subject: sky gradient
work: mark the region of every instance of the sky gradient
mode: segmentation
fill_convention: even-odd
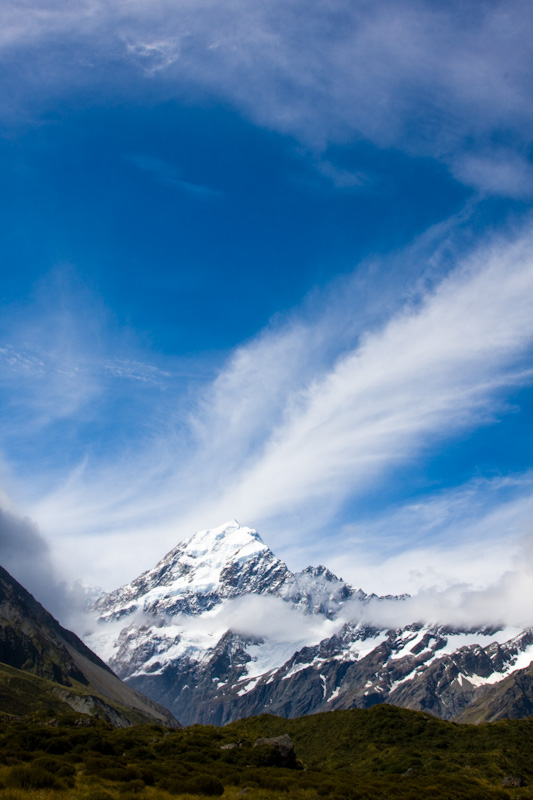
[[[533,524],[533,147],[533,8],[521,0],[431,3],[402,0],[380,2],[207,0],[86,0],[6,3],[0,9],[1,314],[0,319],[0,544],[4,565],[58,611],[40,576],[43,567],[58,580],[112,589],[151,566],[185,536],[233,518],[256,529],[292,570],[321,562],[366,591],[432,593],[443,606],[468,607],[473,594],[490,589],[513,621],[524,625],[529,611],[515,596],[531,597]]]

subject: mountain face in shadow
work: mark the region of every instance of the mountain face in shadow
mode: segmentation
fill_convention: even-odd
[[[174,727],[179,725],[171,713],[122,682],[107,665],[74,634],[64,628],[4,569],[0,566],[0,689],[0,709],[10,713],[26,713],[43,708],[61,710],[67,708],[104,718],[116,725],[122,726],[142,721],[155,722]]]

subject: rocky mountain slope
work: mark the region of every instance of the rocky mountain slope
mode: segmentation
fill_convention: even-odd
[[[492,688],[528,667],[533,659],[533,631],[489,628],[468,631],[418,623],[394,630],[361,624],[361,609],[377,598],[352,587],[323,567],[311,567],[295,574],[269,550],[256,531],[231,522],[216,529],[199,532],[130,584],[99,598],[95,605],[99,621],[88,642],[131,685],[166,706],[185,724],[196,722],[220,724],[266,711],[290,718],[326,710],[369,707],[384,702],[432,713],[449,720],[464,716],[469,708],[483,719],[483,697],[488,697]],[[403,597],[386,599],[402,604]],[[521,706],[515,697],[514,708]]]
[[[504,679],[495,683],[486,685],[482,691],[478,692],[473,700],[458,717],[458,721],[477,724],[485,722],[493,722],[504,719],[522,719],[528,717],[533,717],[533,664],[526,668],[513,671]]]
[[[0,711],[18,714],[40,709],[55,710],[68,708],[102,717],[116,725],[123,726],[133,722],[148,721],[174,726],[178,724],[168,711],[122,682],[103,661],[90,650],[76,635],[62,627],[21,585],[0,566]]]

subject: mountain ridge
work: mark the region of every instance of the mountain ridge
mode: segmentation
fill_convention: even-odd
[[[94,607],[100,620],[90,639],[92,648],[101,652],[125,681],[170,708],[186,725],[196,722],[221,724],[266,711],[288,718],[332,709],[365,708],[384,702],[433,713],[448,720],[460,717],[470,705],[489,693],[486,687],[529,665],[533,657],[533,633],[499,627],[461,628],[417,622],[396,629],[362,622],[361,612],[372,600],[402,604],[406,596],[380,598],[353,587],[321,565],[293,573],[267,546],[256,531],[232,521],[217,528],[196,533],[131,583],[99,598]]]

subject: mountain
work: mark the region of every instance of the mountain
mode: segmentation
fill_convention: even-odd
[[[474,699],[458,718],[459,722],[474,723],[493,722],[504,719],[522,719],[528,717],[533,717],[533,664],[526,668],[513,671],[510,675],[494,684],[486,686]]]
[[[37,710],[56,712],[69,709],[102,717],[116,725],[123,726],[142,721],[148,721],[173,726],[179,724],[168,711],[122,682],[102,660],[97,656],[73,633],[63,628],[7,571],[0,567],[0,713],[21,714]]]
[[[294,574],[272,553],[256,531],[232,521],[216,529],[199,532],[175,548],[154,567],[126,586],[100,597],[95,604],[99,622],[88,641],[127,683],[169,708],[185,725],[195,722],[221,724],[267,711],[288,718],[329,710],[359,708],[386,703],[429,712],[445,719],[459,719],[470,707],[481,720],[491,689],[529,666],[533,658],[533,632],[498,628],[462,629],[416,623],[395,630],[358,623],[367,602],[384,600],[349,585],[321,565]],[[401,605],[405,597],[385,598]],[[522,683],[533,679],[528,673]]]

